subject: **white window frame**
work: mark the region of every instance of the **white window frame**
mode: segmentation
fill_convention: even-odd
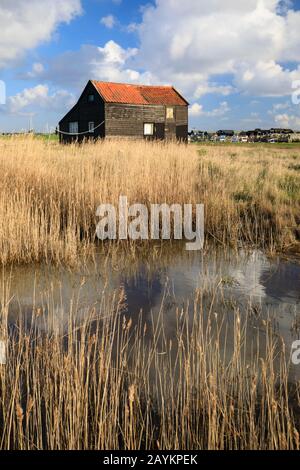
[[[78,121],[73,121],[75,122],[69,122],[69,133],[73,135],[78,135],[79,131],[79,125]]]
[[[95,123],[91,121],[91,122],[88,123],[88,125],[89,133],[92,134],[94,133]]]
[[[175,118],[175,108],[173,107],[166,107],[166,119],[169,120],[174,120]]]
[[[154,123],[144,123],[144,136],[153,136],[154,134]]]

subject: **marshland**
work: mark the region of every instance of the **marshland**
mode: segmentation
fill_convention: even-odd
[[[292,342],[299,339],[300,233],[299,203],[300,187],[300,149],[257,146],[205,146],[141,142],[109,141],[66,146],[30,137],[0,138],[0,263],[1,338],[6,347],[6,364],[0,365],[0,449],[212,449],[300,449],[300,367],[291,362]],[[102,203],[118,204],[120,194],[127,196],[129,203],[158,204],[205,204],[205,246],[202,252],[187,253],[184,243],[172,241],[100,243],[96,236],[96,208]]]

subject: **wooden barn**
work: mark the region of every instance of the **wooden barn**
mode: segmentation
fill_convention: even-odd
[[[59,123],[60,141],[64,143],[86,139],[111,138],[156,139],[160,140],[169,139],[175,139],[187,142],[188,136],[188,103],[172,86],[150,86],[89,81],[77,103]]]

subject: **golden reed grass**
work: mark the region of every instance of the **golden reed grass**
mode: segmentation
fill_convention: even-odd
[[[289,366],[284,345],[280,338],[274,334],[271,320],[261,321],[260,328],[253,329],[251,335],[247,334],[252,322],[250,311],[240,312],[237,307],[232,307],[230,328],[226,319],[228,315],[216,300],[221,292],[196,292],[194,302],[188,307],[174,309],[175,331],[171,335],[164,321],[169,313],[163,299],[159,312],[148,318],[131,319],[124,309],[126,298],[121,289],[103,300],[100,311],[86,309],[83,315],[74,308],[76,301],[71,303],[64,328],[53,320],[56,314],[50,300],[47,312],[33,308],[31,317],[25,318],[21,307],[19,319],[10,329],[7,341],[7,366],[0,366],[0,449],[57,450],[65,449],[187,450],[257,449],[261,450],[300,449],[299,387],[295,385],[292,396],[289,381]]]
[[[206,236],[225,246],[246,243],[270,250],[299,250],[300,154],[299,150],[281,150],[258,147],[202,147],[157,143],[110,141],[82,145],[64,146],[28,137],[0,139],[0,263],[61,262],[70,263],[75,262],[79,254],[91,255],[95,248],[96,207],[102,203],[118,204],[119,195],[127,196],[130,203],[204,203],[206,212]]]

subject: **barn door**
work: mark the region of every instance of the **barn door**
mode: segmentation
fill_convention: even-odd
[[[160,140],[164,140],[165,138],[165,123],[156,123],[155,126],[155,139]]]

